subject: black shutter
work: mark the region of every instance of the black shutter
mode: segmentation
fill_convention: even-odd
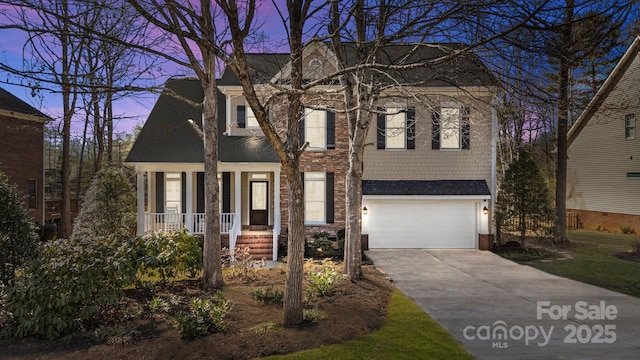
[[[187,195],[186,190],[186,185],[187,177],[185,172],[181,172],[181,211],[182,213],[186,213],[186,199]]]
[[[439,109],[434,109],[432,113],[432,149],[437,150],[441,149],[440,148],[440,129],[441,125]]]
[[[197,213],[204,213],[205,211],[205,201],[204,186],[205,188],[204,181],[204,172],[198,172],[197,174],[196,189],[196,209]]]
[[[156,213],[164,213],[164,191],[165,193],[164,186],[164,172],[156,172]]]
[[[461,126],[462,144],[462,150],[470,150],[470,134],[471,136],[470,128],[470,120],[469,111],[470,111],[468,107],[464,107],[462,110]]]
[[[299,122],[299,130],[300,146],[302,146],[305,142],[305,121],[304,110],[303,108],[303,112],[300,117]]]
[[[329,109],[326,113],[326,139],[327,143],[326,145],[327,149],[335,149],[335,113]]]
[[[386,115],[384,114],[378,114],[377,119],[377,149],[385,149],[386,145],[385,141],[386,129]],[[378,111],[383,112],[386,110],[383,108],[378,108]]]
[[[222,213],[230,213],[231,204],[231,200],[230,187],[231,181],[230,172],[223,172],[222,175]]]
[[[237,124],[238,128],[245,128],[246,126],[246,109],[244,105],[238,105],[237,108]]]
[[[325,207],[326,213],[326,223],[334,223],[334,173],[328,172],[326,174],[326,189],[325,193],[326,197]]]
[[[406,137],[407,145],[407,149],[415,149],[415,138],[416,134],[415,129],[415,107],[408,107],[406,116],[407,128]]]

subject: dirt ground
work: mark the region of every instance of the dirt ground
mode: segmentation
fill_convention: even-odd
[[[321,319],[293,328],[282,328],[259,335],[252,327],[268,322],[282,323],[283,315],[282,305],[259,303],[252,298],[250,291],[272,285],[277,289],[284,290],[284,269],[259,269],[250,278],[225,275],[224,297],[234,305],[228,318],[229,330],[223,334],[213,334],[192,340],[182,339],[167,315],[152,313],[144,306],[148,301],[141,291],[129,291],[119,307],[101,315],[85,332],[84,336],[77,335],[55,342],[33,339],[10,340],[0,341],[0,359],[177,359],[248,359],[276,354],[283,354],[340,342],[357,337],[380,327],[384,321],[392,287],[391,283],[380,273],[371,266],[364,266],[364,280],[357,282],[342,280],[337,284],[335,295],[328,297],[313,297],[306,306],[315,309]],[[165,296],[173,294],[185,300],[193,296],[207,296],[200,289],[200,281],[179,281],[156,288],[156,296]]]

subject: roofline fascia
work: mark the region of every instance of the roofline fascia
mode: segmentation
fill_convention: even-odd
[[[0,109],[0,116],[12,117],[12,118],[29,121],[42,123],[45,124],[50,121],[52,121],[52,119],[46,116],[41,116],[23,113],[4,109]]]
[[[612,88],[619,79],[632,63],[635,56],[640,51],[640,36],[637,36],[605,81],[576,121],[569,130],[567,136],[567,144],[569,147],[604,101],[609,94]]]
[[[363,195],[363,200],[487,200],[491,199],[491,195]]]

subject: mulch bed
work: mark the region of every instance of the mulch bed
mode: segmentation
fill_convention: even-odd
[[[285,271],[278,269],[262,269],[257,271],[255,277],[249,280],[225,276],[224,297],[234,305],[229,315],[229,330],[223,334],[213,334],[192,340],[181,339],[167,315],[147,313],[127,321],[127,315],[134,309],[143,308],[147,298],[138,291],[128,291],[119,308],[101,314],[93,325],[119,326],[127,330],[115,337],[107,337],[101,342],[81,336],[70,337],[64,341],[47,341],[35,339],[0,340],[0,359],[11,359],[126,359],[250,359],[275,354],[284,354],[352,339],[379,328],[384,322],[393,285],[372,266],[363,266],[364,279],[357,282],[343,280],[338,283],[334,296],[314,298],[307,305],[319,312],[323,318],[315,322],[307,322],[300,326],[270,331],[259,335],[252,327],[269,322],[282,323],[283,311],[280,305],[258,303],[252,298],[251,291],[263,287],[271,286],[284,290]],[[200,288],[200,281],[177,281],[156,289],[156,296],[176,295],[183,298],[206,295]]]

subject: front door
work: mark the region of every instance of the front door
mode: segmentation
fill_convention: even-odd
[[[268,225],[268,181],[250,181],[250,225]]]

